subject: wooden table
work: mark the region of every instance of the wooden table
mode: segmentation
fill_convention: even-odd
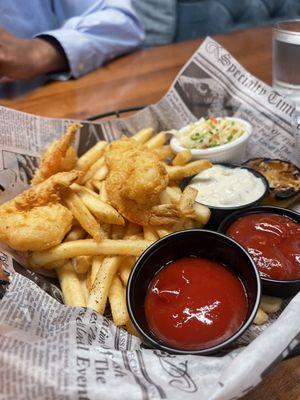
[[[139,105],[150,104],[159,100],[165,93],[181,68],[201,43],[201,39],[182,43],[144,50],[135,53],[121,58],[94,72],[76,81],[72,80],[67,82],[54,82],[38,89],[22,98],[4,101],[0,100],[1,104],[23,111],[39,115],[54,117],[70,117],[83,119],[91,115],[108,112],[116,109]],[[231,52],[249,71],[267,83],[271,83],[271,29],[258,29],[244,32],[215,36],[217,40]]]
[[[92,115],[128,107],[154,103],[160,99],[165,93],[180,69],[201,43],[202,39],[150,49],[143,50],[121,58],[94,72],[76,81],[60,82],[51,83],[21,98],[12,100],[0,101],[3,105],[34,114],[52,117],[69,117],[83,119]],[[271,28],[261,28],[257,29],[216,36],[216,40],[229,50],[248,71],[269,84],[271,84]],[[286,361],[277,366],[273,370],[260,385],[244,398],[244,400],[300,400],[300,356],[291,360]]]

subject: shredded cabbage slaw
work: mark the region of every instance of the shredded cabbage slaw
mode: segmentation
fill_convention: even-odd
[[[231,120],[225,117],[219,118],[211,117],[207,119],[203,118],[186,126],[179,130],[172,130],[168,132],[173,134],[179,141],[182,146],[189,149],[205,149],[224,145],[234,141],[243,135],[246,131],[245,126],[240,122],[235,120]]]

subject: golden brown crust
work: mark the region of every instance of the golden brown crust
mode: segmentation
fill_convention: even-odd
[[[41,162],[39,167],[36,171],[32,179],[32,186],[42,182],[51,176],[59,172],[72,170],[75,167],[77,160],[76,152],[71,146],[74,140],[76,132],[81,126],[80,124],[74,123],[70,124],[65,135],[61,138],[52,142],[50,146],[41,158]]]
[[[167,187],[169,180],[165,165],[155,151],[148,148],[143,145],[138,143],[133,139],[124,138],[109,145],[105,154],[105,161],[109,171],[105,184],[109,202],[125,217],[130,221],[142,225],[155,224],[160,225],[175,222],[178,216],[178,211],[175,205],[168,205],[163,209],[154,207],[159,203],[159,194]]]
[[[16,250],[23,251],[38,251],[45,250],[60,243],[66,234],[71,228],[73,217],[71,212],[65,207],[58,203],[36,207],[26,211],[16,211],[12,212],[2,209],[0,211],[0,240],[4,241],[11,247]]]
[[[35,207],[46,205],[50,203],[56,203],[60,201],[61,197],[73,182],[75,182],[82,176],[82,172],[73,170],[69,172],[64,172],[58,173],[52,176],[43,182],[30,188],[8,202],[3,204],[0,208],[0,212],[3,209],[10,212],[19,211],[27,211]]]
[[[32,187],[22,193],[12,200],[4,204],[0,208],[0,239],[16,250],[22,251],[47,249],[61,242],[66,234],[71,229],[73,218],[72,213],[65,207],[58,202],[73,182],[77,181],[83,172],[75,171],[57,173],[43,182]]]

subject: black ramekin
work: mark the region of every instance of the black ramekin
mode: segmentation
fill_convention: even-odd
[[[298,223],[300,223],[300,215],[298,212],[287,209],[282,208],[273,206],[261,206],[257,207],[253,207],[249,209],[240,211],[232,214],[223,221],[219,227],[218,232],[225,234],[233,222],[240,217],[247,215],[261,213],[269,213],[286,216]],[[286,298],[297,294],[300,289],[300,279],[290,280],[277,280],[261,276],[262,285],[262,289],[263,293],[284,298]]]
[[[129,278],[126,295],[128,311],[132,322],[146,344],[152,347],[158,348],[163,351],[179,354],[194,354],[205,355],[218,352],[228,346],[232,345],[239,336],[249,327],[255,316],[259,305],[261,294],[261,285],[258,271],[253,261],[245,249],[233,240],[222,234],[207,230],[196,229],[176,232],[169,235],[157,241],[147,249],[138,259],[134,266]],[[173,348],[164,343],[151,332],[146,319],[144,307],[145,297],[150,283],[157,272],[164,266],[170,262],[180,258],[186,257],[191,255],[203,257],[214,260],[227,266],[235,273],[239,276],[243,283],[248,297],[248,311],[246,319],[244,323],[234,335],[217,345],[209,348],[197,350],[181,350]]]

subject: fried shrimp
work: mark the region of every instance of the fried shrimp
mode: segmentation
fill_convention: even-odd
[[[0,208],[0,240],[6,243],[14,249],[23,251],[32,250],[32,251],[44,249],[45,250],[61,242],[63,238],[71,228],[73,217],[72,213],[65,207],[59,203],[63,195],[72,183],[76,181],[82,174],[80,171],[72,171],[68,172],[63,172],[52,176],[43,182],[30,188],[12,200],[3,204]]]
[[[168,204],[163,207],[157,207],[159,200],[159,194],[167,187],[169,180],[167,172],[164,163],[160,161],[159,157],[156,152],[138,143],[133,139],[124,138],[109,145],[105,155],[105,161],[109,171],[105,184],[106,189],[109,202],[113,206],[125,217],[130,221],[142,225],[146,225],[151,224],[155,225],[168,224],[176,221],[179,216],[176,206]]]
[[[35,185],[45,180],[51,176],[59,172],[72,170],[75,166],[77,161],[76,153],[72,146],[77,130],[82,126],[74,123],[69,125],[68,129],[64,136],[57,140],[53,141],[50,146],[41,158],[41,162],[39,167],[36,171],[32,179],[32,185]]]
[[[71,228],[73,217],[71,212],[65,207],[58,203],[33,208],[28,211],[16,211],[12,212],[5,210],[0,210],[0,240],[7,243],[11,247],[16,250],[23,251],[38,251],[45,250],[60,243],[65,235]]]
[[[82,172],[73,170],[69,172],[64,172],[58,173],[52,176],[43,182],[37,185],[31,187],[16,197],[12,200],[4,204],[0,207],[0,211],[3,209],[13,211],[17,210],[20,211],[24,211],[29,210],[34,207],[46,205],[50,203],[55,203],[59,201],[70,185],[78,180],[82,176]]]

